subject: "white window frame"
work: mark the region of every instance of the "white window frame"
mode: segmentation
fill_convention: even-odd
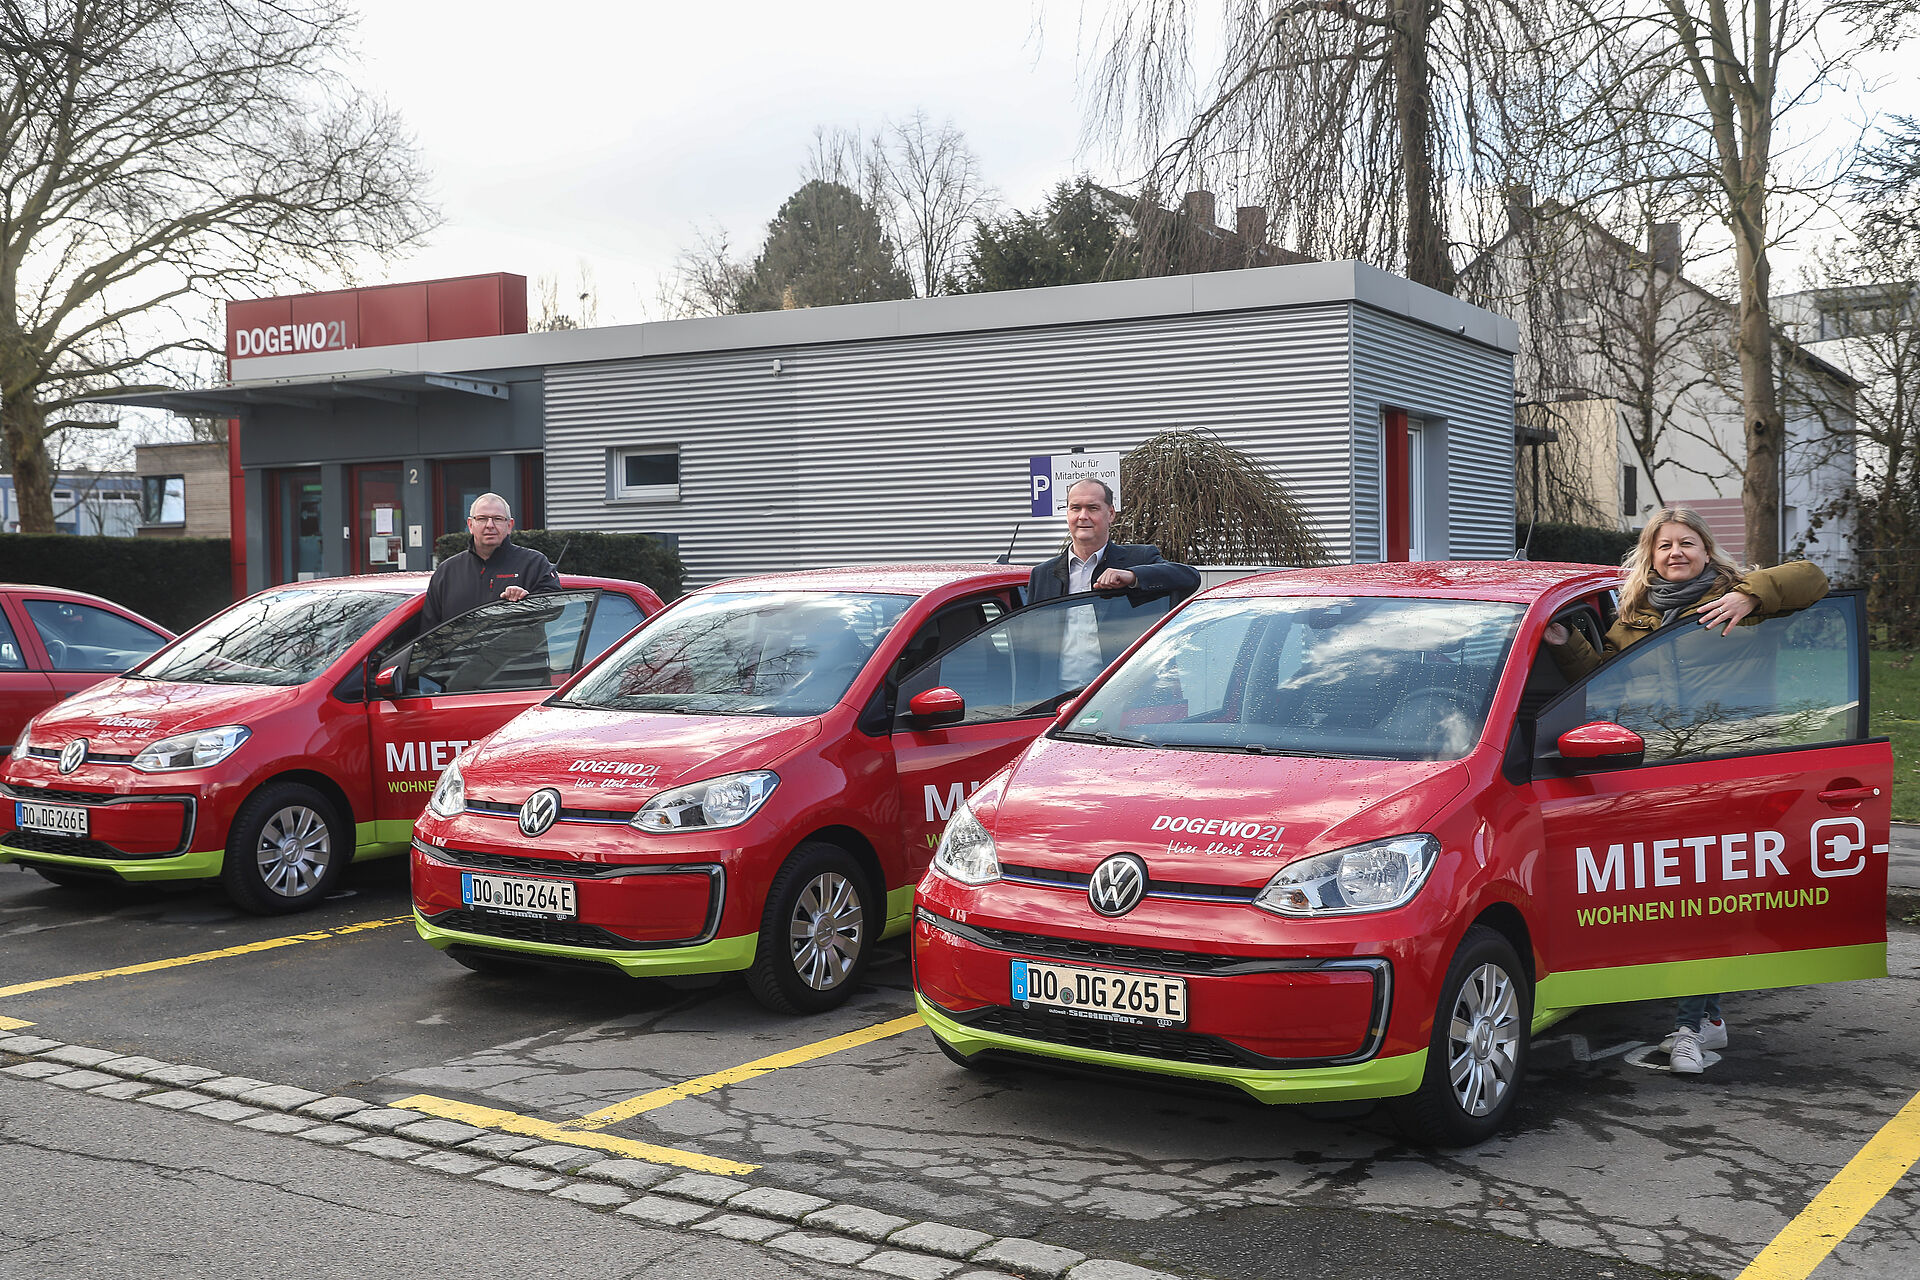
[[[625,483],[627,458],[639,456],[671,456],[675,458],[677,475],[680,451],[678,445],[655,445],[651,444],[608,449],[608,500],[613,502],[658,503],[678,502],[680,495],[681,484],[629,485]]]

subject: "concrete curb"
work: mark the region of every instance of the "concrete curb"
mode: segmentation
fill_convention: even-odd
[[[109,1097],[141,1101],[258,1131],[297,1137],[492,1185],[572,1201],[594,1211],[615,1213],[647,1225],[683,1227],[754,1242],[791,1256],[850,1265],[880,1275],[945,1280],[1175,1280],[1180,1277],[1027,1239],[998,1237],[936,1222],[917,1222],[824,1198],[577,1148],[567,1148],[430,1118],[414,1112],[132,1055],[122,1055],[27,1034],[0,1032],[0,1073]]]

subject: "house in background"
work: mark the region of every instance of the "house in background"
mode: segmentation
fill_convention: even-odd
[[[1510,198],[1508,232],[1461,273],[1461,295],[1515,318],[1522,336],[1516,366],[1520,421],[1553,429],[1559,438],[1544,449],[1539,493],[1524,470],[1518,478],[1519,516],[1527,518],[1536,499],[1544,518],[1631,529],[1660,504],[1695,507],[1738,558],[1746,542],[1742,494],[1745,448],[1732,304],[1684,276],[1681,230],[1677,223],[1655,223],[1644,247],[1631,244],[1577,213],[1552,205],[1534,208],[1525,192]],[[1848,571],[1848,530],[1830,523],[1815,529],[1813,516],[1854,484],[1853,412],[1857,382],[1842,368],[1782,332],[1775,351],[1786,421],[1779,556],[1800,546],[1832,575]]]
[[[228,447],[225,441],[198,441],[137,445],[135,469],[140,486],[139,537],[203,537],[224,538],[230,536],[231,494]]]
[[[55,477],[52,498],[56,533],[129,537],[136,536],[140,522],[138,478],[126,471],[63,471]],[[0,475],[0,527],[11,533],[20,530],[20,507],[12,475]]]

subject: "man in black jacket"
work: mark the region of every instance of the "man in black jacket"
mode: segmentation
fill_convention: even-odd
[[[1085,479],[1072,484],[1067,495],[1067,516],[1071,545],[1067,550],[1030,570],[1028,604],[1098,589],[1131,589],[1154,593],[1168,592],[1175,606],[1200,587],[1200,574],[1192,567],[1163,560],[1157,547],[1147,544],[1113,544],[1107,538],[1116,513],[1111,489],[1101,480]],[[1094,610],[1069,609],[1062,649],[1062,676],[1068,685],[1078,687],[1090,682],[1106,664],[1098,642],[1098,625]]]
[[[466,523],[473,540],[471,549],[446,559],[436,569],[428,586],[421,618],[421,632],[497,599],[517,601],[531,594],[557,591],[561,587],[555,567],[538,551],[514,545],[510,540],[513,524],[509,504],[497,494],[486,493],[474,500]]]

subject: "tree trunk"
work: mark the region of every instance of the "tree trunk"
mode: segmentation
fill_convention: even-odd
[[[51,461],[46,449],[44,436],[45,418],[40,406],[31,399],[16,392],[0,409],[0,436],[12,466],[15,500],[19,514],[19,532],[55,533],[51,493],[53,479]]]
[[[1781,465],[1784,442],[1784,423],[1776,377],[1770,317],[1770,271],[1766,253],[1765,183],[1750,179],[1740,191],[1732,220],[1739,282],[1736,347],[1741,377],[1746,456],[1742,489],[1746,561],[1756,566],[1778,564],[1781,554]]]
[[[1428,0],[1394,0],[1391,58],[1403,182],[1406,189],[1406,251],[1408,279],[1451,295],[1456,286],[1437,188],[1440,180],[1435,159],[1428,50]]]

